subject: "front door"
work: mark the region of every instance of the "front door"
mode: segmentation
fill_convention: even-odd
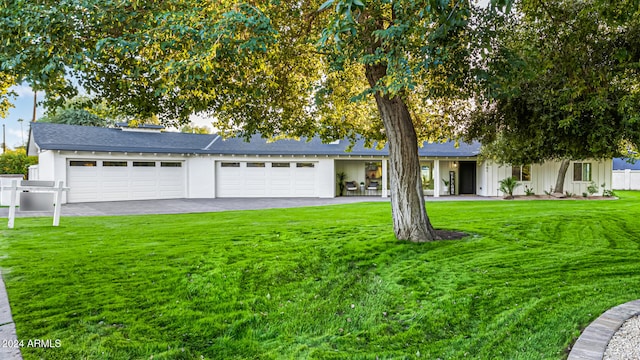
[[[476,194],[476,162],[472,161],[460,161],[459,164],[459,194]]]

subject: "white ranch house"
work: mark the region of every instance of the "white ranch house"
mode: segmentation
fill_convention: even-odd
[[[217,135],[189,134],[163,131],[161,126],[104,128],[42,123],[31,123],[28,152],[39,157],[39,165],[30,170],[30,180],[62,180],[71,188],[63,202],[71,203],[109,201],[184,198],[263,197],[308,197],[331,198],[339,195],[338,173],[346,173],[345,180],[356,184],[355,189],[345,190],[344,195],[388,196],[388,153],[386,147],[380,150],[365,148],[360,141],[347,153],[348,141],[323,143],[315,137],[309,141],[281,140],[269,142],[254,135],[249,143],[241,139],[223,139]],[[435,197],[453,195],[500,196],[498,181],[514,175],[521,183],[515,194],[524,194],[525,185],[541,195],[555,184],[559,163],[515,167],[478,160],[479,144],[461,144],[458,148],[451,143],[426,143],[419,150],[426,195]],[[585,160],[572,162],[566,177],[565,190],[578,195],[583,193],[592,181],[599,185],[605,183],[607,189],[611,189],[612,161]]]

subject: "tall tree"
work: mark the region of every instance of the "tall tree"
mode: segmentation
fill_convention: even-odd
[[[90,92],[117,105],[126,113],[145,116],[156,114],[166,123],[185,121],[193,113],[213,113],[218,122],[214,125],[223,131],[240,130],[246,136],[259,132],[266,136],[298,137],[318,134],[326,139],[362,136],[371,141],[385,141],[389,144],[392,210],[396,237],[403,240],[426,241],[437,238],[427,216],[423,199],[417,145],[419,140],[444,138],[451,127],[449,111],[461,96],[458,90],[465,80],[466,58],[469,51],[467,33],[472,8],[468,0],[435,0],[371,1],[353,0],[301,1],[287,0],[253,1],[209,0],[125,1],[85,0],[63,1],[44,0],[37,3],[4,1],[0,11],[0,35],[6,42],[0,54],[4,69],[46,91],[50,101],[75,92],[74,85],[66,80],[69,72]]]
[[[73,125],[107,127],[113,125],[117,119],[110,117],[115,115],[115,110],[109,108],[104,102],[100,102],[86,96],[75,96],[60,106],[49,108],[45,114],[39,121],[46,122]]]
[[[478,95],[479,110],[471,118],[468,135],[483,142],[485,154],[500,161],[515,164],[539,163],[549,160],[562,160],[554,191],[562,194],[567,170],[571,160],[616,157],[624,143],[640,144],[640,73],[640,26],[637,6],[630,1],[570,0],[524,0],[517,3],[517,10],[508,21],[497,25],[494,29],[498,35],[492,43],[496,51],[490,53],[482,67],[483,83]]]
[[[109,124],[108,120],[95,115],[84,109],[62,109],[56,112],[55,114],[47,115],[39,119],[40,122],[45,122],[71,125],[92,126],[107,127]]]
[[[212,132],[210,128],[206,126],[199,126],[195,124],[191,123],[192,124],[187,124],[183,126],[180,128],[180,132],[184,133],[205,134],[211,134]]]

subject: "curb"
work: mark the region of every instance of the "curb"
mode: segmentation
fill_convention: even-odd
[[[609,342],[624,322],[633,317],[640,314],[640,300],[635,300],[610,309],[600,316],[587,327],[580,336],[574,345],[568,357],[568,360],[602,360]]]
[[[15,325],[12,318],[11,311],[4,282],[0,272],[0,359],[7,360],[22,360],[22,356],[18,344]]]

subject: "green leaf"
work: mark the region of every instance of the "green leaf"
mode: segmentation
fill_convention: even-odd
[[[329,7],[330,6],[334,3],[334,0],[327,0],[322,4],[318,10],[318,11],[322,11]]]

